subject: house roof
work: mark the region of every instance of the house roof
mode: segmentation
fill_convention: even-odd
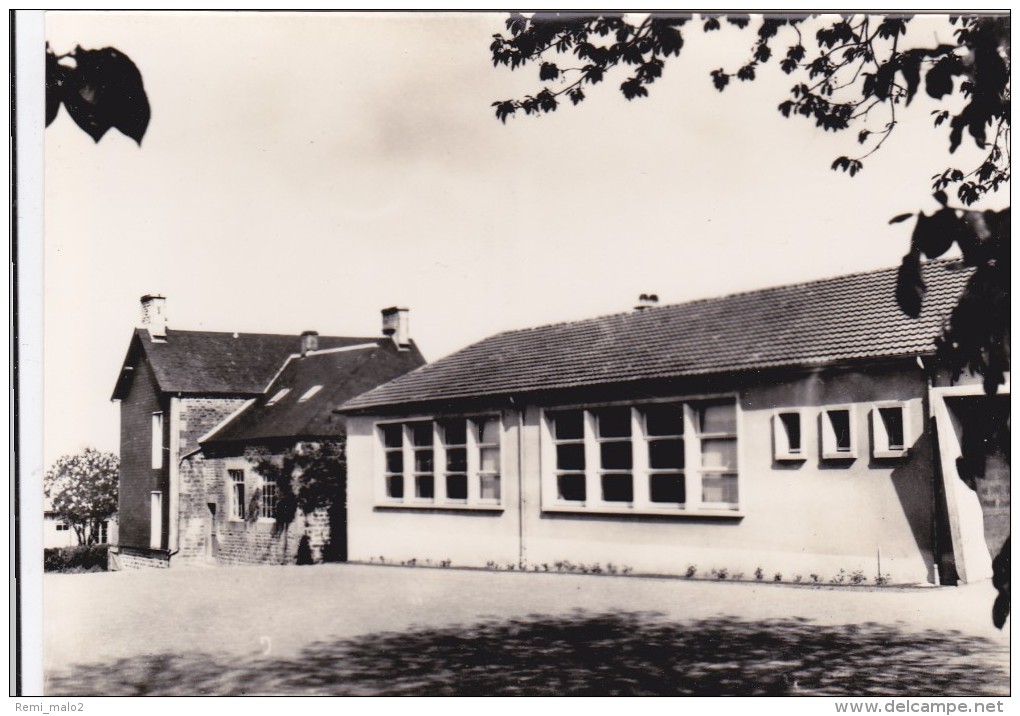
[[[417,348],[400,352],[389,337],[347,347],[290,356],[265,392],[200,440],[202,448],[233,443],[246,443],[282,438],[320,438],[344,435],[344,419],[334,409],[346,400],[420,366],[425,362]]]
[[[928,289],[920,317],[913,319],[900,312],[895,297],[897,268],[886,269],[630,312],[497,334],[348,401],[341,408],[348,413],[382,407],[497,396],[644,380],[724,373],[784,366],[806,366],[854,360],[926,354],[934,351],[934,340],[972,272],[957,261],[943,260],[926,263],[922,271]]]
[[[165,340],[154,341],[146,328],[136,328],[112,397],[116,400],[125,397],[133,366],[143,353],[152,368],[159,390],[163,393],[253,395],[262,394],[288,356],[300,350],[300,337],[293,335],[211,332],[167,329]],[[339,348],[353,345],[377,342],[379,338],[320,336],[318,340],[320,349]]]

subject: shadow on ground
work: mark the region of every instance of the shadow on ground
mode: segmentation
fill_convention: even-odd
[[[48,695],[260,694],[401,695],[912,695],[1008,694],[1007,647],[952,631],[907,632],[874,623],[840,626],[819,625],[802,619],[754,621],[726,618],[677,623],[649,613],[575,614],[568,616],[534,616],[517,620],[492,620],[468,626],[380,633],[347,640],[313,643],[294,658],[238,658],[199,654],[167,654],[84,665],[47,676]]]

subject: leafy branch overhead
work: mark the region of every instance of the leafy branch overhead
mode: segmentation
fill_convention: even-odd
[[[115,128],[140,144],[150,121],[150,108],[140,72],[130,58],[115,48],[109,47],[96,50],[85,50],[79,46],[72,52],[58,56],[46,45],[46,126],[50,125],[57,117],[61,106],[65,107],[72,120],[98,143],[110,128]]]
[[[754,33],[748,57],[737,67],[712,69],[707,78],[720,93],[734,81],[754,81],[770,61],[795,80],[778,109],[785,117],[803,116],[825,131],[838,132],[855,128],[863,151],[857,157],[839,156],[830,167],[855,175],[863,169],[863,161],[883,144],[898,126],[897,111],[910,104],[923,86],[926,94],[947,108],[932,112],[933,126],[947,128],[950,151],[958,149],[967,133],[976,146],[987,151],[982,163],[968,172],[953,169],[932,179],[934,191],[955,183],[962,203],[968,205],[1009,181],[1010,82],[1009,73],[1009,22],[1000,17],[963,16],[951,18],[955,42],[926,47],[906,47],[906,38],[912,18],[906,15],[782,16],[651,14],[642,18],[620,14],[582,15],[538,13],[528,16],[513,13],[506,21],[507,33],[494,35],[490,48],[493,64],[515,70],[530,64],[538,65],[541,90],[521,98],[493,102],[497,118],[503,122],[520,111],[531,116],[556,111],[564,97],[576,106],[617,67],[624,71],[618,88],[628,101],[649,96],[649,87],[662,77],[667,61],[680,57],[686,31],[720,32],[725,27]]]

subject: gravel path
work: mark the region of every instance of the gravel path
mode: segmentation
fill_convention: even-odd
[[[45,576],[44,586],[44,652],[48,693],[477,693],[588,693],[594,679],[597,693],[718,693],[808,687],[828,693],[932,692],[1003,693],[1008,692],[1008,634],[991,627],[989,613],[995,591],[987,584],[941,589],[842,588],[645,578],[350,565],[244,567]],[[578,642],[586,646],[567,682],[532,681],[528,671],[536,653],[549,653],[552,664],[578,651]],[[614,663],[616,652],[594,657],[604,645],[639,637],[626,662]],[[492,664],[515,664],[514,678],[499,685],[488,671]],[[404,651],[431,654],[424,663],[405,662]],[[402,677],[377,680],[383,663]],[[698,649],[729,655],[718,658],[690,657]],[[751,654],[774,638],[770,653]],[[605,675],[632,674],[618,683]],[[261,676],[272,661],[273,679]],[[514,655],[517,641],[527,654]]]

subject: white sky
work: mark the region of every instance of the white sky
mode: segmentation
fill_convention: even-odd
[[[655,292],[668,303],[896,264],[907,249],[912,223],[886,224],[894,214],[932,207],[930,176],[951,164],[970,167],[961,156],[948,160],[946,131],[929,129],[932,104],[921,90],[896,134],[855,179],[828,169],[837,155],[857,153],[856,131],[833,135],[775,111],[792,83],[772,60],[754,83],[735,82],[721,95],[712,88],[709,69],[735,69],[749,56],[753,33],[701,33],[700,24],[686,26],[682,58],[670,61],[648,98],[627,104],[617,89],[621,76],[592,89],[586,102],[537,119],[522,116],[501,125],[490,103],[538,90],[537,67],[515,72],[492,68],[488,47],[493,33],[503,30],[502,15],[47,13],[46,37],[56,52],[113,45],[131,57],[142,71],[153,117],[141,149],[114,129],[97,145],[62,111],[45,135],[45,463],[89,445],[118,451],[118,408],[108,400],[145,292],[166,294],[171,328],[261,332],[375,335],[380,331],[379,309],[399,303],[410,307],[412,335],[431,361],[498,331],[627,310],[640,292]],[[951,39],[932,19],[914,30],[928,41]]]

